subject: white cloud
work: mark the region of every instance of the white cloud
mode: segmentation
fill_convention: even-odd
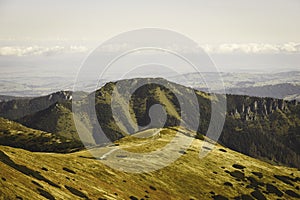
[[[121,52],[127,51],[135,47],[132,45],[130,45],[126,43],[112,43],[114,44],[110,43],[112,44],[108,44],[100,46],[97,50],[100,52],[106,53],[110,53]]]
[[[253,43],[246,43],[242,44],[232,43],[228,43],[216,45],[205,44],[200,46],[205,52],[212,54],[234,54],[238,53],[255,54],[269,54],[300,53],[300,43],[290,42],[291,43],[279,44]],[[0,47],[0,56],[48,56],[61,54],[68,53],[87,53],[91,48],[86,46],[78,45],[65,45],[43,46],[35,45],[33,46],[6,46]],[[99,50],[104,53],[122,52],[126,51],[130,49],[134,49],[135,46],[125,43],[120,44],[110,44],[102,46]],[[181,52],[188,53],[195,53],[195,48],[190,48],[183,46],[173,45],[168,47],[161,47],[164,48],[169,49],[179,53]],[[144,51],[143,53],[148,53]]]
[[[300,53],[300,43],[299,43],[289,42],[291,43],[279,44],[272,44],[256,43],[238,44],[232,43],[216,45],[201,45],[202,48],[208,53],[222,54],[235,53],[259,54],[264,54],[285,53]]]
[[[61,46],[58,45],[49,47],[41,46],[8,46],[0,47],[0,56],[24,56],[43,55],[48,56],[57,54],[66,53],[78,53],[87,52],[89,48],[82,46]]]
[[[266,54],[289,53],[300,53],[300,43],[288,42],[290,43],[278,44],[256,43],[246,43],[242,44],[234,43],[227,43],[216,45],[204,44],[206,45],[200,45],[201,48],[208,53],[223,54],[241,53],[252,54]],[[130,50],[135,48],[135,46],[125,43],[121,44],[111,44],[103,46],[98,50],[108,53],[117,52],[122,52]],[[192,47],[174,44],[170,46],[162,46],[161,48],[171,50],[180,53],[200,53],[199,49]]]

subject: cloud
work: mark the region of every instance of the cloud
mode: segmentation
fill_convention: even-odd
[[[210,54],[236,54],[240,53],[253,54],[285,54],[300,53],[300,43],[290,42],[289,43],[279,44],[253,43],[246,43],[242,44],[234,43],[228,43],[216,45],[205,44],[200,46],[203,50]],[[86,46],[78,45],[65,45],[43,46],[35,45],[33,46],[6,46],[0,47],[0,56],[48,56],[64,54],[69,53],[86,53],[92,49]],[[98,51],[105,53],[123,52],[132,49],[136,46],[125,43],[121,43],[119,44],[108,44],[103,46],[98,49]],[[185,46],[179,46],[174,44],[174,45],[166,47],[161,47],[180,53],[197,53],[194,48],[190,48]],[[150,53],[152,52],[142,51],[142,53]],[[156,52],[159,53],[159,51]]]
[[[48,47],[40,46],[8,46],[0,47],[0,56],[30,56],[41,55],[48,56],[65,53],[80,53],[87,52],[89,48],[82,46],[61,46],[57,45],[55,46]]]
[[[231,54],[235,53],[258,54],[272,54],[283,53],[281,54],[288,53],[300,53],[300,43],[290,42],[289,43],[279,44],[255,43],[240,43],[242,44],[234,43],[227,43],[216,45],[205,44],[203,45],[199,45],[205,52],[215,54]],[[122,44],[109,44],[101,47],[99,50],[106,53],[119,52],[123,52],[136,48],[136,46],[125,43]],[[174,44],[170,46],[162,46],[161,48],[171,50],[175,52],[182,53],[200,53],[199,49],[192,47],[181,45]],[[144,53],[148,53],[145,50]],[[156,52],[159,53],[159,51]]]
[[[112,44],[107,44],[103,45],[98,48],[97,49],[98,52],[108,53],[123,52],[127,51],[134,48],[134,46],[126,43],[110,43]]]
[[[291,43],[279,44],[272,44],[258,43],[254,43],[238,44],[232,43],[216,45],[201,45],[201,46],[207,53],[220,54],[240,53],[253,54],[261,54],[292,53],[300,53],[300,43],[289,42]]]

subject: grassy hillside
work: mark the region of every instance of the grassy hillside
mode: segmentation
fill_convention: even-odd
[[[82,112],[77,116],[81,124],[80,126],[85,134],[83,139],[92,144],[96,143],[99,144],[104,143],[102,135],[98,132],[103,131],[110,140],[115,141],[120,139],[130,133],[136,133],[138,125],[146,128],[152,128],[156,126],[147,127],[150,121],[150,107],[156,104],[163,106],[167,116],[160,115],[155,117],[156,122],[162,122],[166,116],[166,119],[165,127],[177,126],[181,122],[190,125],[199,124],[198,131],[198,137],[206,133],[210,122],[212,103],[216,102],[220,96],[216,96],[202,92],[161,79],[144,78],[140,79],[121,80],[117,82],[108,83],[98,90],[73,104],[82,108]],[[300,167],[300,154],[299,150],[300,142],[300,104],[294,101],[290,102],[279,99],[254,97],[233,95],[227,95],[227,109],[225,125],[220,138],[220,142],[224,145],[232,149],[262,160],[277,164],[282,164],[293,167]],[[36,105],[44,105],[52,102],[54,97],[50,98],[50,96],[31,100],[29,104],[25,104],[13,102],[4,102],[0,107],[0,115],[4,115],[8,118],[15,113],[19,114],[26,110],[30,110],[30,113],[24,117],[16,119],[21,123],[33,128],[53,133],[72,140],[78,140],[78,135],[73,120],[71,103],[69,93],[65,93],[56,93],[57,101],[41,111],[33,112],[30,107],[36,104],[32,102],[42,101]],[[124,88],[128,88],[141,85],[132,95],[129,104],[129,112],[125,114],[125,96],[119,95],[114,105],[119,112],[117,116],[113,116],[111,104],[112,93],[117,84],[119,84]],[[183,96],[195,92],[198,101],[198,105],[192,102],[189,98],[185,99],[184,105],[189,105],[191,111],[200,110],[200,121],[197,121],[196,113],[188,112],[182,112],[178,100],[173,91],[175,91]],[[92,119],[88,117],[91,110],[96,109],[96,117]],[[98,121],[101,126],[102,130],[99,130],[95,125]],[[150,83],[154,80],[159,81],[162,85]],[[24,108],[17,106],[22,104]],[[17,105],[16,108],[12,107],[13,105]],[[123,122],[118,124],[116,121]],[[182,120],[184,116],[186,120]],[[126,93],[127,96],[131,94]]]
[[[30,115],[48,108],[50,106],[58,102],[65,102],[71,100],[72,94],[72,92],[68,91],[62,91],[44,96],[33,98],[17,98],[10,101],[4,102],[0,102],[0,117],[3,117],[8,119],[13,120],[19,119],[27,115]]]
[[[137,174],[127,173],[110,168],[95,158],[87,151],[82,151],[70,154],[36,153],[4,146],[0,146],[0,199],[128,199],[254,199],[293,199],[299,196],[300,174],[299,170],[291,168],[274,166],[236,152],[218,145],[203,159],[199,159],[199,150],[204,142],[200,140],[195,140],[190,148],[183,153],[182,157],[166,167],[154,172]],[[126,137],[117,142],[120,148],[125,148],[131,151],[147,152],[158,148],[174,137],[174,129],[162,129],[160,137],[151,137],[139,140],[134,137]],[[132,159],[125,156],[120,156],[117,150],[110,154],[118,162],[130,165]],[[107,146],[93,149],[103,155],[108,152],[112,147]],[[184,134],[190,134],[185,129]],[[169,155],[161,155],[164,157]]]
[[[27,126],[37,129],[50,132],[52,133],[56,133],[70,139],[77,140],[79,140],[79,137],[76,131],[75,125],[74,125],[72,117],[71,104],[66,102],[67,103],[56,103],[45,109],[31,115],[28,115],[18,120],[18,121]]]
[[[21,148],[26,149],[32,151],[58,152],[67,152],[72,151],[77,150],[84,147],[79,141],[67,139],[68,138],[51,133],[29,128],[22,125],[18,123],[2,118],[0,118],[0,145],[5,145],[13,147]]]
[[[300,154],[299,150],[300,140],[300,111],[300,105],[294,102],[290,102],[278,99],[243,96],[231,95],[227,95],[227,111],[225,123],[220,140],[222,144],[232,149],[262,160],[277,164],[282,164],[294,167],[300,167]],[[187,123],[198,123],[195,116],[190,113],[182,113],[177,98],[172,92],[173,89],[182,94],[194,92],[193,89],[189,88],[164,80],[160,80],[164,85],[168,85],[169,89],[159,85],[149,83],[151,79],[130,79],[117,82],[125,88],[133,87],[141,82],[143,86],[134,92],[131,98],[130,116],[119,117],[119,121],[124,121],[132,127],[127,131],[134,130],[135,122],[142,127],[150,123],[149,110],[152,105],[159,104],[165,108],[167,115],[165,127],[175,126],[178,125],[183,115],[187,116]],[[96,113],[100,124],[106,134],[112,141],[121,138],[126,135],[117,125],[113,117],[110,103],[113,89],[116,87],[116,83],[109,83],[97,91],[95,95]],[[218,101],[218,97],[205,93],[196,90],[198,106],[187,100],[185,103],[191,106],[192,110],[196,110],[199,105],[200,119],[198,130],[199,137],[207,132],[208,126],[210,122],[211,112],[211,106],[214,101]],[[122,95],[117,101],[119,110],[124,109]],[[128,118],[135,119],[129,122]],[[163,120],[157,117],[157,121]]]

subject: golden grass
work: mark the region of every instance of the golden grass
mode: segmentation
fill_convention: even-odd
[[[137,174],[127,173],[110,168],[98,160],[95,160],[87,150],[69,154],[41,153],[34,153],[9,147],[0,146],[0,150],[8,156],[13,162],[39,172],[43,176],[61,187],[61,188],[54,187],[43,181],[36,179],[17,170],[0,161],[0,199],[13,198],[17,196],[23,197],[23,199],[44,199],[36,188],[40,188],[48,192],[57,199],[80,199],[66,188],[71,187],[79,191],[84,194],[90,199],[106,198],[107,199],[128,199],[133,196],[139,199],[148,197],[151,199],[212,199],[214,195],[221,195],[230,199],[245,194],[250,195],[255,189],[246,187],[250,184],[249,177],[254,177],[256,180],[265,184],[274,184],[283,194],[283,199],[292,199],[284,191],[291,190],[297,193],[300,191],[296,189],[299,182],[292,182],[292,185],[287,184],[275,178],[274,175],[286,176],[291,178],[295,178],[300,176],[299,170],[285,167],[273,166],[269,164],[233,151],[218,145],[203,159],[199,159],[199,150],[204,141],[194,140],[190,148],[177,160],[166,167],[154,172]],[[124,138],[118,142],[120,148],[126,148],[131,151],[136,152],[146,152],[160,148],[167,143],[174,137],[174,130],[164,129],[161,133],[160,137],[153,136],[147,139],[136,138],[132,136]],[[246,176],[245,180],[238,180],[227,172],[241,171]],[[267,199],[274,199],[278,198],[274,193],[265,194]],[[233,164],[238,164],[245,167],[243,170],[234,168]],[[100,147],[99,151],[107,152],[111,147]],[[263,174],[262,178],[257,177],[251,172],[259,172]],[[266,185],[257,187],[262,192],[266,191]],[[123,162],[131,162],[125,158],[117,158]],[[63,168],[67,168],[75,172],[75,174],[64,170]],[[225,181],[231,183],[233,187],[224,185]],[[41,187],[38,186],[31,181],[37,182]]]

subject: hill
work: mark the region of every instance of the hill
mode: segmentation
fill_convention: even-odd
[[[66,138],[55,134],[34,129],[29,128],[15,122],[6,119],[0,118],[0,145],[5,145],[13,147],[26,149],[32,151],[56,152],[68,152],[80,149],[84,148],[80,141],[72,140]]]
[[[298,100],[299,102],[300,88],[300,71],[287,71],[289,72],[272,73],[274,72],[262,73],[234,73],[230,72],[228,73],[222,72],[218,73],[210,72],[202,73],[203,77],[206,77],[206,82],[199,80],[199,74],[195,73],[189,73],[184,75],[180,75],[169,77],[170,80],[183,85],[188,85],[196,89],[204,91],[208,91],[207,84],[216,88],[215,92],[224,92],[221,90],[217,89],[218,85],[214,85],[219,81],[218,77],[221,76],[226,90],[226,94],[243,95],[263,97],[267,97],[283,99]]]
[[[300,175],[299,170],[285,167],[274,166],[233,151],[218,144],[206,157],[199,159],[199,150],[204,142],[200,140],[195,140],[180,158],[166,167],[154,172],[133,174],[113,169],[96,159],[87,150],[68,154],[42,153],[35,153],[15,148],[0,146],[0,178],[0,199],[8,199],[12,198],[21,199],[67,199],[167,199],[267,199],[294,199],[299,198],[299,187]],[[133,151],[145,152],[158,148],[163,145],[174,136],[174,129],[162,129],[160,137],[144,139],[137,143],[137,139],[132,136],[124,138],[118,142],[118,147]],[[117,150],[110,154],[112,160],[128,166],[137,167],[132,165],[133,159],[122,155]],[[102,155],[108,152],[112,147],[107,146],[94,149]],[[170,155],[163,154],[162,159]],[[184,129],[184,134],[189,135]]]
[[[19,98],[11,100],[11,101],[0,102],[0,117],[3,117],[8,119],[15,120],[23,117],[27,115],[33,114],[37,112],[41,111],[58,102],[64,102],[72,99],[72,92],[66,91],[61,91],[49,95],[40,97],[32,98],[23,98],[19,99]]]
[[[46,132],[56,133],[56,135],[60,135],[73,140],[80,140],[73,122],[72,115],[71,106],[70,102],[67,102],[63,103],[55,103],[47,108],[45,109],[30,115],[27,115],[23,118],[16,120],[29,127],[31,127],[39,130],[48,131]]]
[[[254,97],[235,95],[227,95],[227,112],[224,127],[219,142],[228,147],[239,152],[273,163],[282,164],[293,167],[300,167],[300,154],[299,150],[300,142],[300,105],[295,101],[287,101],[279,99]],[[128,133],[135,129],[135,125],[144,126],[150,122],[149,110],[152,105],[159,104],[163,106],[167,114],[165,127],[174,126],[178,125],[182,116],[186,116],[186,123],[197,123],[195,113],[191,112],[187,113],[182,113],[178,100],[170,90],[175,90],[182,95],[194,92],[197,94],[198,105],[194,105],[187,100],[185,103],[190,105],[192,110],[199,110],[201,114],[198,130],[198,135],[206,134],[211,116],[211,109],[212,103],[219,101],[220,96],[205,93],[164,80],[159,81],[164,85],[168,85],[168,88],[154,84],[149,84],[152,79],[133,79],[129,80],[122,80],[116,83],[110,83],[95,92],[95,107],[98,120],[105,134],[113,141],[126,135],[116,124],[110,104],[111,100],[112,92],[117,83],[121,85],[125,88],[128,86],[134,87],[138,84],[144,85],[135,91],[131,98],[130,110],[130,116],[118,116],[118,121],[125,122]],[[117,102],[118,110],[123,109],[125,100],[120,95]],[[164,116],[158,115],[162,117],[155,120],[159,121],[163,121]],[[94,133],[95,139],[98,133]]]
[[[84,140],[91,144],[100,144],[108,142],[101,135],[102,131],[112,142],[143,129],[160,127],[161,123],[165,121],[164,127],[178,126],[182,122],[188,125],[199,124],[197,132],[199,137],[206,134],[211,116],[211,109],[212,103],[217,102],[221,96],[206,93],[161,79],[144,78],[140,79],[121,80],[117,82],[112,82],[108,83],[98,90],[83,98],[76,99],[73,105],[82,108],[80,113],[76,113],[77,121],[81,123],[80,127],[85,131]],[[227,95],[227,110],[225,124],[219,141],[222,145],[250,156],[275,164],[281,164],[292,167],[300,167],[300,154],[299,150],[300,142],[300,105],[295,101],[288,101],[280,99],[253,97],[238,95]],[[17,121],[27,126],[56,134],[71,139],[78,139],[78,135],[76,131],[71,110],[71,101],[67,99],[63,101],[57,101],[41,111],[34,112],[31,108],[30,104],[24,104],[22,108],[9,109],[5,110],[10,105],[14,103],[18,105],[18,100],[3,103],[1,115],[9,119],[15,120],[16,115],[21,116]],[[111,105],[112,93],[117,84],[121,84],[124,88],[140,85],[144,85],[134,92],[130,99],[129,112],[122,112],[126,111],[125,96],[130,94],[121,95],[117,98],[114,105],[116,110],[121,111],[118,116],[113,116],[113,111]],[[188,99],[183,103],[191,106],[190,112],[184,113],[180,107],[179,101],[172,91],[174,90],[183,96],[195,92],[198,104],[195,104]],[[166,115],[162,114],[155,119],[156,123],[150,124],[151,106],[159,104],[165,109]],[[31,102],[42,100],[38,105],[44,104],[45,98],[32,99]],[[201,117],[199,122],[195,121],[197,118],[196,110],[199,110]],[[153,84],[150,82],[157,79],[163,85]],[[25,116],[19,114],[26,110],[32,110]],[[95,117],[89,118],[92,110],[95,110]],[[96,123],[100,123],[102,130],[98,130]],[[118,121],[122,123],[120,128]],[[169,86],[167,88],[161,85]],[[181,119],[183,116],[185,120]]]
[[[259,86],[239,87],[226,89],[227,94],[244,95],[252,96],[265,97],[271,97],[281,99],[286,99],[295,100],[299,101],[300,89],[299,85],[295,85],[290,83],[284,83],[280,84],[270,85]]]

